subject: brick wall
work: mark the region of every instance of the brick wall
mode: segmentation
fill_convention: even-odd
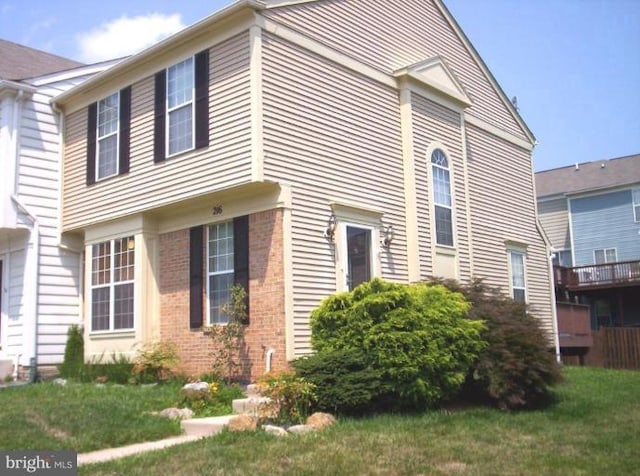
[[[254,380],[265,371],[266,350],[273,349],[272,370],[286,369],[283,247],[282,210],[277,209],[254,214],[249,217],[249,290],[250,323],[246,329],[242,352],[245,379]],[[201,330],[190,330],[189,325],[189,228],[160,235],[159,268],[160,284],[160,331],[162,340],[176,343],[184,371],[195,375],[211,371],[213,343]],[[205,291],[203,291],[204,309],[207,308]]]

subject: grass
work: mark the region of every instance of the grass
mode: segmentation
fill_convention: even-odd
[[[0,446],[3,450],[20,449],[71,449],[82,452],[163,438],[181,433],[179,423],[149,413],[176,405],[179,393],[179,386],[173,385],[145,386],[128,386],[106,385],[101,387],[91,384],[68,383],[64,386],[47,383],[0,389]]]
[[[165,474],[196,475],[292,474],[297,475],[452,475],[632,475],[640,466],[640,398],[640,372],[577,368],[566,368],[566,383],[558,388],[556,404],[545,410],[511,414],[483,408],[431,412],[415,416],[379,416],[363,419],[348,419],[322,433],[277,439],[260,432],[240,434],[227,432],[193,443],[124,459],[80,468],[81,475],[142,475],[149,476]]]

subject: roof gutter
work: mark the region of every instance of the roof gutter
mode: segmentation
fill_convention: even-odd
[[[211,25],[220,21],[246,8],[250,8],[256,10],[262,10],[267,7],[261,0],[238,0],[197,22],[155,44],[139,53],[131,56],[110,68],[94,76],[80,85],[58,95],[55,99],[55,103],[59,104],[63,104],[71,97],[85,91],[90,90],[107,78],[115,76],[167,49],[167,46],[188,41],[189,38],[196,35],[199,31],[204,30]]]

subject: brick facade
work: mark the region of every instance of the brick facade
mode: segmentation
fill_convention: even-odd
[[[264,373],[266,366],[266,352],[273,348],[272,370],[286,369],[284,264],[283,257],[283,210],[276,209],[249,215],[249,294],[250,322],[245,331],[243,355],[244,379],[253,380]],[[190,330],[189,325],[189,301],[190,297],[189,280],[189,228],[160,235],[159,259],[160,321],[161,340],[176,343],[184,371],[194,375],[211,371],[213,342],[202,330]],[[203,300],[206,300],[206,290],[203,290]]]

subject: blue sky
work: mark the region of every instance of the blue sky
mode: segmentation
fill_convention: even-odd
[[[509,98],[517,95],[520,112],[539,141],[533,155],[535,170],[542,170],[583,162],[640,153],[640,0],[443,0],[487,64]],[[112,0],[101,2],[86,0],[0,0],[0,37],[57,54],[84,61],[94,61],[128,54],[131,47],[142,47],[202,18],[228,3],[228,0]]]

